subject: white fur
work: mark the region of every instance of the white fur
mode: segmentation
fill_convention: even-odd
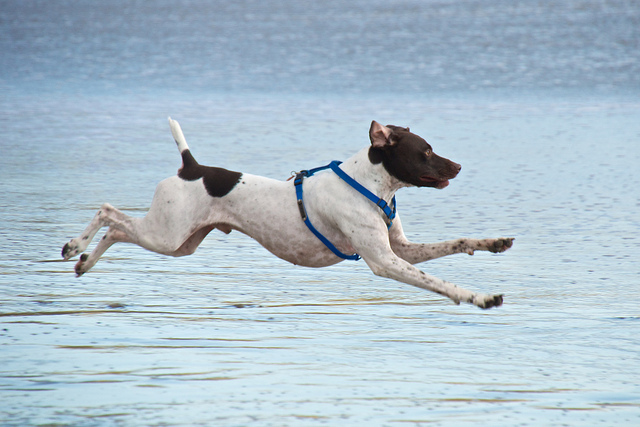
[[[189,148],[187,144],[186,140],[179,124],[176,120],[172,120],[170,116],[168,119],[170,126],[171,131],[175,141],[178,147],[179,152],[181,153]]]

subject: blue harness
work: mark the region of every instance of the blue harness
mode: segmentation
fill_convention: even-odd
[[[358,254],[348,255],[341,252],[312,225],[306,212],[303,201],[303,189],[302,182],[305,177],[309,177],[321,170],[330,169],[334,172],[343,180],[378,206],[384,212],[388,219],[387,229],[391,227],[392,221],[396,215],[396,201],[394,196],[392,200],[393,208],[390,208],[384,199],[378,197],[355,180],[339,168],[340,161],[332,161],[330,164],[309,170],[304,170],[296,174],[294,184],[296,190],[297,202],[302,219],[312,233],[329,249],[337,256],[344,259],[357,261],[361,258]]]

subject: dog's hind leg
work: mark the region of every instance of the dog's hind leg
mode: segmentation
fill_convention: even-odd
[[[92,220],[79,237],[73,239],[66,243],[62,249],[62,257],[67,260],[85,251],[98,231],[103,227],[107,225],[105,221],[105,210],[112,208],[113,207],[106,202],[98,212],[97,212]]]
[[[83,253],[75,266],[75,271],[77,276],[80,276],[92,268],[107,249],[115,243],[119,242],[134,243],[127,234],[113,227],[110,227],[98,244],[90,254]]]
[[[219,216],[211,214],[211,206],[205,204],[194,207],[187,202],[195,194],[189,192],[189,187],[198,196],[206,195],[205,189],[196,183],[186,182],[177,177],[172,177],[159,184],[150,208],[144,217],[131,217],[105,202],[82,234],[65,245],[62,251],[63,258],[68,259],[85,251],[91,240],[101,227],[109,226],[109,229],[92,254],[83,254],[76,266],[76,273],[80,276],[89,270],[110,246],[117,242],[126,242],[136,244],[148,250],[165,255],[180,256],[192,254],[208,233],[215,228],[219,228],[228,233],[232,229],[222,221],[215,221]]]
[[[79,276],[88,271],[98,260],[101,255],[112,245],[117,242],[125,242],[138,244],[142,246],[139,236],[142,218],[134,218],[127,215],[112,206],[108,203],[104,203],[94,217],[90,223],[80,236],[65,244],[62,250],[62,256],[67,260],[76,255],[85,251],[93,238],[102,227],[109,226],[109,230],[101,240],[91,255],[83,254],[75,267],[76,273]]]

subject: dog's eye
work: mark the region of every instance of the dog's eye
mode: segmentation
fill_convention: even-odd
[[[432,150],[428,149],[425,151],[425,155],[428,157],[432,154]]]

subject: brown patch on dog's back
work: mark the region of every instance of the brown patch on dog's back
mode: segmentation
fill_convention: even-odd
[[[223,168],[204,166],[199,164],[188,149],[181,153],[183,162],[183,165],[178,172],[179,177],[187,181],[194,181],[203,177],[203,183],[208,194],[212,197],[223,197],[231,191],[240,180],[242,173],[228,170]]]

